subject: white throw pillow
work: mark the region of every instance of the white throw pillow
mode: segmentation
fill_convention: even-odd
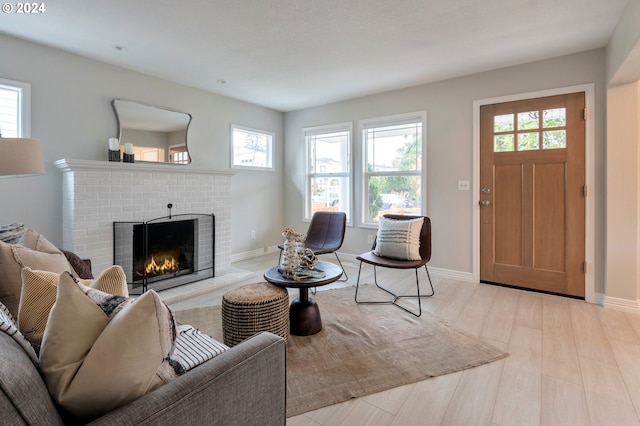
[[[424,220],[424,218],[408,219],[400,220],[380,217],[379,225],[374,253],[379,256],[384,257],[402,260],[420,260],[420,235]]]

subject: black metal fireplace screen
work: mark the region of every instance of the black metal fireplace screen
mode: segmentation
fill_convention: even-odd
[[[141,294],[151,288],[155,290],[163,290],[213,277],[215,260],[215,216],[211,214],[183,214],[158,218],[142,222],[113,222],[114,264],[122,266],[127,278],[130,294]]]

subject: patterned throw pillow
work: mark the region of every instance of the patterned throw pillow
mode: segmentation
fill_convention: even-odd
[[[9,244],[16,244],[20,239],[26,230],[27,229],[25,225],[21,223],[11,223],[13,224],[1,225],[0,228],[0,241]]]
[[[47,271],[33,270],[26,266],[22,271],[22,289],[18,311],[18,319],[17,323],[20,330],[38,351],[47,323],[50,311],[56,300],[57,287],[61,274]],[[96,280],[79,280],[82,284],[109,294],[125,297],[129,296],[125,273],[120,266],[115,265],[105,270]]]
[[[382,217],[380,218],[376,241],[376,246],[374,252],[378,256],[402,260],[420,260],[420,236],[424,219],[422,218],[399,220]]]

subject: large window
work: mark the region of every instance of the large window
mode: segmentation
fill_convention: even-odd
[[[351,193],[352,179],[351,156],[351,145],[352,123],[345,123],[336,125],[307,128],[303,129],[307,156],[306,178],[305,217],[309,220],[316,211],[341,211],[346,213],[348,222],[351,222]]]
[[[380,216],[387,213],[422,215],[423,195],[423,175],[424,129],[426,121],[426,112],[413,113],[360,121],[362,135],[363,157],[363,224],[377,224]]]
[[[231,125],[231,164],[232,168],[273,169],[273,133],[235,125]]]
[[[26,83],[4,79],[0,78],[0,135],[3,137],[30,137],[30,85]]]

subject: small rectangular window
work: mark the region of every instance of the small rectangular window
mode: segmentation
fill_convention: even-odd
[[[0,137],[6,137],[17,138],[30,137],[30,84],[6,79],[0,78]]]
[[[274,133],[243,127],[235,125],[231,125],[231,168],[238,168],[261,169],[273,170],[273,145]]]

